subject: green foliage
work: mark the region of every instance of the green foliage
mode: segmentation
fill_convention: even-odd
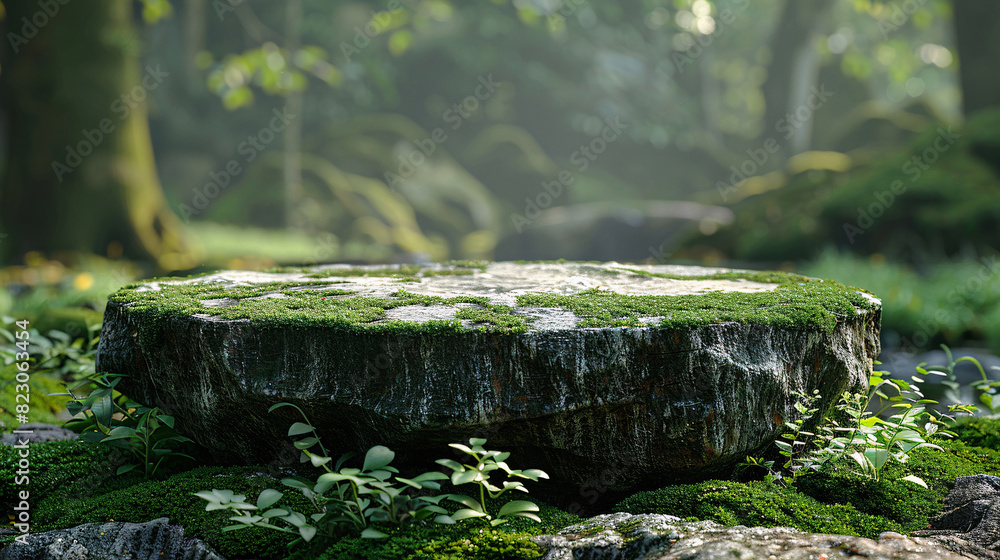
[[[0,322],[0,405],[0,418],[13,426],[22,423],[17,420],[18,405],[26,406],[28,422],[56,423],[58,415],[65,409],[66,399],[54,394],[59,391],[64,380],[78,378],[92,372],[97,343],[96,327],[91,327],[87,336],[74,339],[68,334],[54,329],[43,335],[36,328],[30,328],[30,321],[20,323],[29,327],[26,331],[17,326],[13,317],[1,317]],[[25,383],[24,374],[29,375]]]
[[[996,263],[992,257],[978,260],[966,258],[937,262],[925,269],[914,269],[904,264],[890,262],[881,257],[864,258],[851,253],[829,250],[804,268],[803,273],[813,276],[828,278],[850,285],[862,287],[878,295],[882,302],[882,333],[888,340],[899,339],[904,350],[915,351],[924,343],[919,339],[927,336],[930,348],[935,342],[951,344],[970,339],[986,340],[995,351],[1000,351],[1000,283],[997,279]],[[922,336],[914,340],[914,335],[921,332]]]
[[[842,173],[812,170],[782,178],[780,189],[747,198],[735,206],[737,221],[709,236],[699,235],[684,244],[693,251],[715,248],[730,258],[751,261],[776,261],[814,259],[831,244],[865,255],[881,254],[902,262],[920,263],[942,255],[958,255],[973,246],[983,254],[994,254],[989,240],[1000,238],[1000,209],[995,203],[998,181],[994,168],[1000,112],[996,109],[972,115],[962,127],[954,127],[957,139],[948,135],[949,127],[930,123],[909,145],[879,157],[853,162],[854,168]],[[852,279],[844,280],[873,289]]]
[[[181,444],[192,441],[188,438],[178,435],[174,429],[174,418],[157,407],[150,408],[129,399],[117,392],[114,388],[126,374],[101,373],[90,376],[69,388],[67,395],[73,398],[67,403],[67,409],[73,416],[84,415],[66,423],[66,427],[79,432],[82,440],[128,450],[140,463],[147,478],[152,478],[163,463],[169,459],[194,458],[175,449]],[[91,387],[88,395],[79,398],[73,391],[82,387]],[[118,468],[118,475],[136,468],[134,463]],[[116,414],[121,416],[120,420],[115,419]]]
[[[981,379],[977,380],[970,385],[981,393],[978,397],[979,403],[989,411],[992,416],[1000,415],[1000,395],[998,390],[1000,382],[991,381],[987,376],[980,362],[974,357],[966,356],[955,359],[947,345],[941,345],[948,359],[948,364],[941,366],[928,366],[924,368],[927,363],[922,363],[917,366],[917,371],[925,375],[929,373],[945,376],[947,378],[940,383],[946,387],[945,397],[957,403],[962,401],[959,395],[960,385],[957,380],[954,370],[956,365],[962,362],[968,362],[974,364],[981,375]]]
[[[206,511],[226,509],[238,514],[229,518],[237,523],[223,530],[235,530],[258,527],[299,535],[289,546],[311,541],[317,534],[327,537],[342,535],[348,527],[368,539],[387,538],[387,534],[374,527],[375,523],[388,523],[399,526],[430,521],[449,525],[468,518],[485,517],[494,526],[507,521],[506,517],[518,516],[540,521],[535,503],[510,500],[502,506],[494,519],[486,511],[485,492],[495,499],[511,488],[527,492],[520,482],[505,482],[503,489],[490,484],[488,472],[503,469],[509,476],[535,480],[548,475],[536,469],[526,471],[512,470],[503,462],[510,454],[484,450],[481,446],[486,440],[470,439],[471,448],[458,444],[451,445],[473,456],[478,464],[469,467],[447,459],[438,462],[453,469],[452,484],[476,483],[480,488],[480,501],[456,494],[414,495],[411,491],[440,490],[439,480],[449,479],[443,473],[432,471],[409,478],[398,477],[398,470],[390,466],[395,454],[383,445],[368,449],[362,468],[341,468],[351,454],[344,455],[331,469],[331,461],[315,430],[299,407],[290,403],[280,403],[269,408],[269,412],[288,405],[299,411],[305,421],[292,424],[288,436],[312,435],[295,442],[295,447],[301,451],[301,461],[326,470],[314,481],[300,477],[282,479],[283,484],[301,491],[315,511],[309,517],[287,506],[273,507],[285,495],[270,488],[260,494],[255,503],[246,503],[246,496],[229,490],[202,491],[195,494],[207,501]],[[446,499],[468,506],[452,514],[438,504]]]
[[[860,478],[844,469],[836,469],[801,477],[795,485],[798,490],[824,503],[849,504],[863,513],[883,516],[902,525],[906,532],[926,528],[929,519],[941,509],[941,501],[948,494],[957,477],[978,474],[1000,475],[1000,455],[997,451],[969,446],[964,441],[950,440],[941,443],[942,451],[927,449],[913,450],[906,464],[894,463],[885,466],[886,474],[879,480]],[[927,488],[902,481],[908,475],[918,476],[927,483]]]
[[[466,506],[450,516],[455,521],[470,518],[484,518],[493,526],[508,522],[507,517],[522,517],[541,522],[537,514],[538,508],[534,503],[525,501],[510,501],[504,504],[494,516],[488,512],[486,500],[487,493],[494,500],[510,490],[515,490],[527,493],[527,488],[519,481],[504,480],[501,488],[491,483],[491,472],[502,470],[507,474],[507,478],[520,478],[537,482],[539,478],[548,478],[547,474],[539,469],[517,470],[510,469],[505,462],[511,453],[487,450],[483,447],[487,440],[480,438],[470,438],[468,446],[461,444],[448,444],[473,458],[474,464],[465,464],[449,459],[438,459],[437,463],[452,470],[451,481],[453,485],[474,484],[479,487],[479,502],[464,496],[450,494],[447,498]]]
[[[953,413],[972,414],[975,408],[967,405],[949,405],[949,415],[927,410],[924,405],[938,403],[924,397],[918,386],[925,379],[913,375],[911,383],[901,379],[890,379],[887,371],[873,371],[869,379],[870,391],[866,394],[844,392],[836,406],[839,418],[846,419],[845,425],[826,415],[821,419],[816,433],[802,431],[801,419],[784,424],[789,432],[780,436],[792,442],[776,442],[781,453],[788,460],[777,470],[772,462],[748,456],[747,464],[767,468],[770,478],[781,479],[790,474],[792,484],[798,476],[810,471],[821,471],[849,457],[861,469],[857,473],[866,478],[877,480],[890,460],[906,463],[912,451],[922,448],[942,449],[927,440],[933,436],[954,437],[954,433],[942,428],[954,423]],[[810,416],[819,409],[810,407],[819,399],[817,391],[812,395],[800,395],[801,402],[795,404],[800,415]],[[901,479],[923,486],[927,484],[917,476],[910,474]],[[916,369],[920,376],[931,373],[920,364]],[[868,409],[876,396],[879,402],[874,413]],[[955,366],[952,359],[947,371]],[[886,419],[881,416],[892,411]]]
[[[876,538],[879,533],[888,530],[902,531],[902,525],[884,516],[861,513],[851,505],[822,503],[792,488],[787,488],[765,481],[743,483],[712,480],[695,484],[666,487],[658,490],[635,494],[615,506],[614,510],[632,513],[660,513],[715,521],[727,526],[741,525],[770,527],[787,526],[810,532],[853,535]]]

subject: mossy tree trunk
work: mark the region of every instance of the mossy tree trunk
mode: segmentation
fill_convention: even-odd
[[[185,269],[196,263],[182,236],[182,224],[166,203],[155,169],[145,101],[161,81],[172,79],[169,69],[151,65],[140,69],[138,35],[130,0],[105,0],[65,3],[53,1],[48,14],[36,0],[5,1],[7,30],[2,67],[2,94],[7,123],[7,157],[0,197],[0,228],[8,237],[0,239],[0,258],[9,263],[28,251],[86,251],[100,254],[123,251],[126,258],[155,261],[161,269]]]

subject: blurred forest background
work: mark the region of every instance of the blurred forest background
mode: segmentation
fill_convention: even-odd
[[[991,0],[624,0],[483,0],[461,3],[448,0],[143,0],[4,0],[0,90],[3,130],[0,182],[0,314],[31,317],[37,325],[78,335],[98,322],[108,293],[143,276],[327,262],[416,262],[455,259],[573,259],[791,269],[869,289],[884,298],[884,344],[890,348],[930,349],[940,342],[1000,348],[1000,285],[995,257],[1000,237],[1000,5]]]

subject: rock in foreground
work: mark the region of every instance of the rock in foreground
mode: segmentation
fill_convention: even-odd
[[[202,540],[184,537],[184,529],[178,525],[170,525],[168,518],[164,517],[145,523],[112,522],[86,524],[68,529],[29,534],[26,539],[27,544],[14,543],[0,550],[0,560],[164,560],[226,560],[210,549]]]
[[[561,263],[550,264],[474,263],[470,265],[326,266],[269,273],[229,271],[193,278],[149,281],[118,291],[108,302],[98,353],[97,370],[131,374],[117,388],[133,398],[164,409],[177,418],[177,429],[206,447],[222,462],[263,463],[297,456],[285,434],[294,417],[287,407],[268,415],[268,407],[283,400],[303,406],[332,454],[382,444],[402,453],[447,457],[447,444],[478,435],[489,439],[488,447],[511,451],[514,468],[542,467],[558,482],[623,490],[683,478],[703,477],[727,468],[775,438],[784,421],[795,414],[793,392],[820,391],[827,406],[845,390],[864,388],[878,349],[879,301],[870,295],[832,282],[781,273],[756,273],[694,267]]]
[[[687,522],[670,515],[618,513],[594,517],[579,525],[568,527],[557,534],[532,537],[533,542],[548,550],[542,560],[849,560],[966,560],[981,558],[961,549],[961,543],[942,543],[930,538],[909,538],[897,533],[883,533],[877,541],[860,537],[804,533],[788,527],[724,527],[712,521]]]
[[[975,544],[983,549],[981,553],[983,557],[1000,558],[1000,477],[983,474],[958,477],[953,488],[945,499],[943,511],[930,521],[930,530],[916,532],[921,535],[934,536],[942,539],[955,538]]]

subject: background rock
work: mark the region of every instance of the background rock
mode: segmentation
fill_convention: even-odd
[[[7,433],[0,435],[0,444],[11,445],[17,444],[18,440],[22,440],[26,439],[34,443],[48,441],[59,441],[76,439],[79,434],[55,424],[35,423],[22,424],[16,429],[23,431],[31,431],[34,433],[28,434],[21,434]]]

